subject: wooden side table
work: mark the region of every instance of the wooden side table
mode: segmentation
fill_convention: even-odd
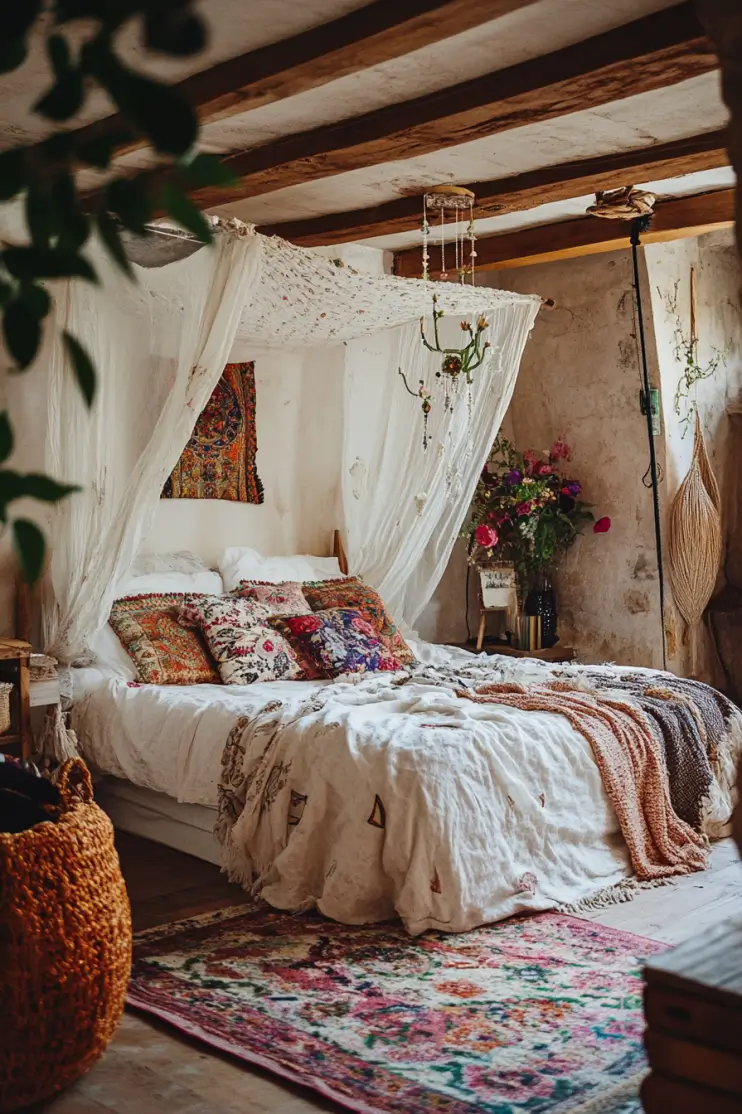
[[[10,682],[15,686],[11,698],[11,730],[0,736],[0,749],[9,751],[24,759],[30,757],[32,746],[32,739],[30,723],[30,704],[29,663],[31,648],[29,643],[16,639],[0,638],[0,681]]]
[[[645,1044],[651,1070],[642,1087],[642,1101],[646,1114],[738,1114],[742,1109],[742,920],[738,918],[715,926],[668,952],[652,958],[645,968],[644,1010],[646,1023]]]
[[[492,642],[485,642],[480,648],[474,640],[467,642],[451,644],[457,647],[475,652],[483,652],[489,654],[502,654],[508,656],[527,658],[533,658],[553,663],[565,663],[573,661],[576,657],[576,652],[573,648],[565,646],[558,646],[536,650],[523,650],[513,647],[506,643]]]

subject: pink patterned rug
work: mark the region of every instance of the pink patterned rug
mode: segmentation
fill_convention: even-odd
[[[128,1002],[220,1050],[312,1089],[361,1114],[431,1114],[639,1114],[638,1089],[644,1067],[640,959],[665,949],[663,944],[554,912],[515,919],[460,935],[427,934],[413,939],[398,925],[344,926],[313,915],[291,916],[261,906],[229,909],[138,935]]]

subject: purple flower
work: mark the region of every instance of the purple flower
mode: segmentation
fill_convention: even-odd
[[[518,469],[514,469],[503,476],[503,482],[508,485],[514,486],[522,482],[522,474]]]
[[[567,494],[575,498],[580,495],[582,490],[579,482],[575,480],[567,480],[564,484],[561,490],[563,494]]]

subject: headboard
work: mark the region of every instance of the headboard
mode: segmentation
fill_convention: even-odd
[[[341,533],[337,528],[333,535],[333,555],[337,558],[340,569],[343,574],[347,576],[349,572],[348,562],[342,539]]]

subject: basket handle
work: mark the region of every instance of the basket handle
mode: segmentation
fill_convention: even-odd
[[[94,795],[91,776],[87,766],[81,758],[72,758],[65,761],[60,768],[56,782],[64,808],[69,808],[75,803],[81,800],[85,803],[92,803]]]

